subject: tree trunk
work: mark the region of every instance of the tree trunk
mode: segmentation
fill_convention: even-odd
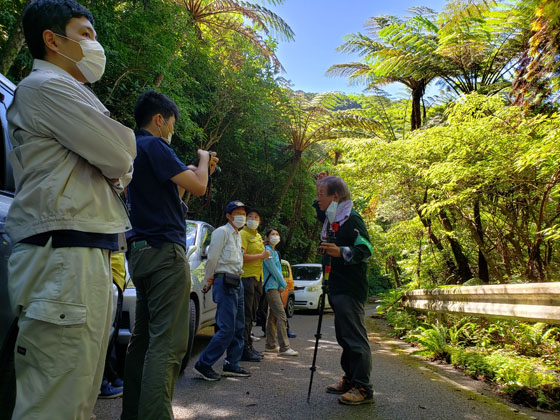
[[[303,182],[299,182],[298,194],[294,208],[293,215],[289,223],[288,230],[286,237],[285,245],[288,249],[292,237],[295,230],[296,225],[299,220],[301,216],[302,203],[303,189]]]
[[[483,283],[488,284],[489,282],[489,273],[488,264],[480,247],[478,249],[478,277]],[[474,219],[476,226],[476,231],[482,243],[484,242],[484,236],[481,218],[480,213],[480,200],[476,199],[473,207]]]
[[[21,22],[21,15],[11,30],[7,40],[0,54],[0,72],[4,75],[8,73],[25,42],[25,39]],[[21,11],[31,2],[31,0],[27,0]]]
[[[278,220],[282,206],[283,200],[284,200],[291,185],[299,167],[302,157],[302,151],[296,150],[294,154],[293,161],[287,178],[283,188],[277,200],[275,212],[274,210],[273,215],[273,220]]]
[[[424,86],[419,86],[421,87],[416,87],[412,89],[412,99],[411,122],[411,132],[421,127],[422,123],[421,112],[421,102],[424,91]]]
[[[431,229],[431,220],[423,217],[418,207],[416,207],[416,211],[422,223],[426,229],[430,240],[442,254],[448,269],[448,274],[455,276],[458,274],[458,270],[455,264],[446,254],[444,250],[444,246],[439,239],[433,232]]]
[[[417,268],[416,270],[417,280],[420,281],[421,266],[422,256],[422,248],[423,236],[423,232],[421,231],[419,237],[418,253]]]
[[[391,256],[387,258],[386,263],[386,271],[388,272],[392,272],[395,280],[396,289],[401,287],[400,276],[399,272],[398,265],[394,256]]]
[[[469,263],[467,257],[463,254],[462,248],[460,244],[456,239],[452,237],[453,227],[449,218],[443,208],[439,213],[440,219],[444,228],[447,233],[447,238],[453,253],[456,262],[458,267],[458,273],[462,283],[474,277],[470,268]]]

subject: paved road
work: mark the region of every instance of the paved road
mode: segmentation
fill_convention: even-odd
[[[292,347],[301,352],[298,358],[285,358],[269,355],[260,363],[242,363],[253,372],[252,378],[224,378],[217,382],[207,382],[194,377],[190,365],[178,381],[173,402],[174,413],[177,420],[227,419],[276,420],[320,419],[325,420],[345,419],[352,420],[399,420],[403,419],[450,420],[544,419],[560,419],[557,415],[535,412],[528,409],[509,405],[490,391],[486,385],[470,379],[448,367],[428,363],[410,355],[410,347],[392,339],[384,333],[384,322],[368,317],[367,321],[373,355],[373,381],[376,403],[368,406],[349,407],[338,404],[335,395],[326,394],[323,388],[339,379],[341,372],[339,366],[340,349],[336,343],[332,314],[327,313],[324,320],[323,333],[310,403],[306,401],[317,319],[317,315],[301,313],[290,320],[291,329],[299,335],[292,342]],[[118,420],[121,404],[119,400],[98,400],[95,409],[97,420]],[[210,328],[197,335],[195,353],[199,353],[208,342],[212,332]],[[264,350],[264,339],[254,345],[259,350]],[[371,306],[367,314],[374,313]],[[222,367],[219,361],[216,368]]]

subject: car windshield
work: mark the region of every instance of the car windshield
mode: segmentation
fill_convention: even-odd
[[[197,225],[193,223],[187,222],[186,225],[186,244],[187,248],[190,246],[195,245],[196,241],[197,227]]]
[[[321,274],[322,270],[320,266],[292,266],[292,272],[294,280],[301,280],[314,281],[320,279]]]

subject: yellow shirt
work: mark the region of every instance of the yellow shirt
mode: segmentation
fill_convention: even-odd
[[[249,229],[246,225],[240,232],[243,252],[248,255],[259,254],[263,253],[265,249],[261,235],[255,229]],[[256,277],[258,281],[262,281],[263,273],[263,260],[260,259],[249,262],[244,262],[243,267],[243,277]]]
[[[111,253],[111,262],[112,274],[113,282],[118,286],[121,291],[124,291],[126,280],[125,264],[125,260],[124,253]]]

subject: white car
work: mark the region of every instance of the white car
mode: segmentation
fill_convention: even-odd
[[[190,266],[191,280],[190,307],[188,349],[182,363],[181,372],[185,369],[191,353],[195,334],[201,329],[215,324],[216,305],[213,300],[211,293],[205,294],[201,292],[204,285],[204,269],[207,255],[206,254],[214,228],[206,222],[187,220],[186,225],[186,255]],[[123,296],[123,306],[119,332],[118,343],[122,345],[128,345],[134,324],[136,304],[136,288],[129,278]]]
[[[298,264],[292,265],[292,272],[294,281],[295,309],[298,310],[315,310],[319,309],[320,296],[322,295],[322,288],[323,274],[322,265],[310,263],[311,264]],[[326,299],[325,308],[331,308],[328,299]]]

